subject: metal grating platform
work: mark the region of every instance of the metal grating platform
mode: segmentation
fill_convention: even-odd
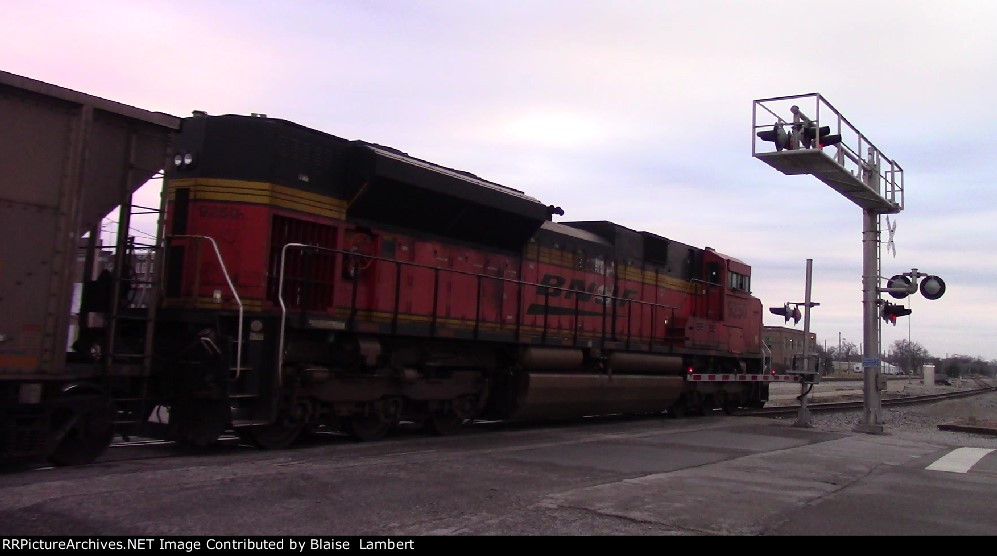
[[[889,201],[867,185],[857,176],[840,165],[823,151],[818,149],[801,149],[762,153],[755,153],[754,156],[786,175],[795,175],[808,174],[812,175],[862,208],[881,214],[895,214],[900,212],[902,208],[899,204]]]

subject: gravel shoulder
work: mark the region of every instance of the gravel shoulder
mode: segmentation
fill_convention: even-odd
[[[997,436],[984,434],[939,430],[937,425],[949,423],[997,423],[997,391],[983,394],[947,400],[925,405],[886,407],[881,409],[881,420],[888,435],[942,446],[963,447],[997,448]],[[824,413],[814,413],[811,420],[814,430],[825,432],[850,432],[862,420],[862,409],[846,412]],[[861,396],[856,397],[844,396],[843,399],[833,401],[862,400]],[[786,420],[795,420],[795,417],[780,417]],[[832,401],[828,398],[820,401]]]

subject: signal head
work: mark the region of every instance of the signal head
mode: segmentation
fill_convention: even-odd
[[[816,146],[820,148],[837,144],[841,142],[842,138],[840,134],[831,134],[830,126],[821,126],[818,128],[814,124],[806,126],[803,130],[803,143],[806,148],[812,148],[816,139]]]
[[[775,144],[777,151],[780,151],[786,148],[789,142],[789,138],[788,135],[780,123],[775,123],[772,130],[758,132],[756,135],[762,140],[772,142]]]
[[[778,307],[770,308],[770,312],[777,315],[784,316],[784,322],[788,322],[788,321],[793,315],[788,303],[782,307]]]
[[[912,310],[901,305],[893,304],[888,302],[883,305],[881,313],[882,318],[886,321],[889,322],[895,326],[898,317],[907,316],[911,314]]]
[[[904,275],[895,275],[889,279],[887,286],[889,289],[900,288],[906,288],[906,292],[888,292],[890,296],[896,299],[903,299],[910,295],[912,283],[908,277]]]
[[[946,287],[944,281],[940,278],[936,276],[928,276],[923,279],[920,285],[920,292],[927,300],[935,300],[940,298],[945,292]]]

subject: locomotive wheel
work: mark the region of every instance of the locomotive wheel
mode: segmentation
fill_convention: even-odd
[[[74,403],[72,408],[65,412],[65,419],[61,426],[63,434],[47,457],[50,462],[58,466],[81,465],[91,463],[109,447],[114,435],[114,410],[111,401],[103,395],[88,396],[89,400],[83,401],[83,395],[71,393],[67,395],[79,398],[81,403]]]
[[[464,419],[453,413],[448,413],[442,414],[438,413],[434,413],[427,418],[425,424],[431,433],[438,436],[447,436],[459,433],[463,425]]]
[[[271,425],[265,425],[241,428],[236,431],[240,439],[259,448],[267,450],[277,450],[286,448],[292,444],[300,435],[305,427],[301,425],[269,424]]]
[[[386,420],[377,415],[362,416],[356,415],[347,419],[345,425],[345,430],[354,438],[361,441],[373,441],[383,438],[390,430],[394,423]]]

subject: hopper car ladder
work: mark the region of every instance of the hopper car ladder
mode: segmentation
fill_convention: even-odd
[[[115,430],[127,438],[127,431],[138,431],[144,423],[144,416],[152,409],[149,397],[148,382],[152,367],[154,326],[160,293],[161,241],[155,238],[153,243],[138,242],[131,234],[133,215],[157,214],[156,238],[162,238],[163,218],[162,201],[159,209],[132,204],[132,193],[125,193],[120,206],[112,266],[113,276],[101,361],[105,378],[120,377],[133,383],[137,387],[123,389],[128,393],[111,392],[117,411]],[[137,324],[143,333],[140,346],[128,345],[122,340],[120,331],[131,324]],[[90,233],[87,248],[86,279],[92,270],[96,239],[101,231],[98,225]]]

